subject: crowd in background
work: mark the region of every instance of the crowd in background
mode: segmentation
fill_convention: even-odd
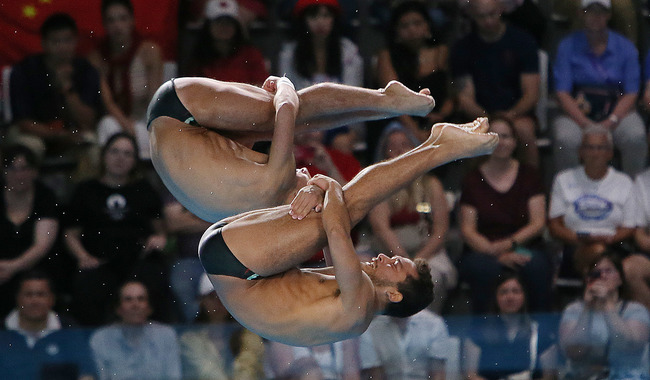
[[[650,178],[647,125],[650,114],[650,54],[646,55],[643,15],[649,5],[634,0],[375,0],[366,4],[361,18],[357,1],[319,0],[183,0],[179,4],[179,39],[179,59],[166,63],[159,45],[139,30],[131,0],[102,0],[101,13],[105,37],[86,55],[77,54],[77,22],[65,13],[53,13],[41,26],[42,51],[14,64],[4,84],[12,118],[2,125],[0,211],[0,379],[437,379],[466,377],[473,379],[650,379]],[[491,155],[436,168],[379,204],[351,234],[361,260],[381,253],[426,259],[435,284],[435,299],[429,308],[407,319],[378,316],[361,338],[303,349],[264,340],[238,324],[219,301],[197,257],[198,242],[209,224],[188,211],[165,189],[150,162],[147,107],[154,92],[169,77],[164,66],[175,68],[172,76],[197,76],[260,86],[269,75],[287,76],[298,90],[325,81],[377,89],[396,79],[415,91],[429,87],[437,106],[425,117],[407,116],[297,135],[294,155],[298,167],[347,183],[367,165],[401,155],[426,139],[434,122],[464,123],[486,115],[500,142]],[[280,46],[270,54],[263,35],[267,29],[282,33]],[[303,265],[324,266],[321,253]],[[371,43],[360,38],[360,29],[372,30]]]

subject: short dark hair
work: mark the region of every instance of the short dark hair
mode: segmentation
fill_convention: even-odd
[[[4,151],[2,157],[2,166],[7,169],[18,157],[23,157],[27,163],[29,167],[34,168],[39,168],[39,161],[37,155],[30,149],[24,145],[20,144],[15,144],[7,147]]]
[[[101,7],[101,11],[102,17],[105,17],[107,9],[111,6],[116,5],[120,5],[126,8],[132,16],[134,12],[133,6],[130,0],[102,0]]]
[[[429,266],[425,260],[421,259],[414,259],[418,275],[417,278],[409,275],[405,280],[397,285],[397,290],[401,293],[403,297],[401,301],[396,303],[390,302],[386,307],[383,314],[386,315],[403,318],[408,317],[424,309],[433,301],[434,293],[434,286]]]
[[[105,173],[105,157],[107,152],[114,143],[118,140],[123,138],[129,140],[134,149],[134,154],[135,162],[134,166],[129,174],[131,179],[138,178],[140,169],[139,166],[140,162],[139,157],[139,148],[136,140],[134,136],[128,133],[124,132],[119,132],[112,135],[101,148],[100,155],[100,164],[99,173],[102,177]]]
[[[40,28],[40,34],[43,39],[47,37],[50,33],[62,30],[70,30],[77,34],[78,30],[75,20],[67,13],[55,13],[48,17],[43,23]]]

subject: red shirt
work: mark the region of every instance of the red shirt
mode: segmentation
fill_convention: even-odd
[[[199,75],[217,80],[253,84],[262,84],[269,75],[265,65],[265,61],[261,52],[256,48],[252,46],[242,46],[233,56],[215,59],[212,64],[204,66],[199,68]]]

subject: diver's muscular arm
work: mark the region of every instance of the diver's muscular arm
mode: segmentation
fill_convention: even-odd
[[[268,165],[275,167],[283,167],[288,161],[293,164],[294,134],[296,116],[298,112],[299,102],[297,93],[292,83],[284,76],[277,81],[277,89],[273,101],[276,112],[275,119],[275,126],[269,154]]]
[[[331,179],[326,194],[322,215],[323,227],[326,233],[335,275],[341,294],[341,298],[344,309],[350,311],[356,310],[362,295],[363,281],[361,265],[354,248],[350,235],[351,224],[349,214],[343,198],[342,187],[335,181]]]

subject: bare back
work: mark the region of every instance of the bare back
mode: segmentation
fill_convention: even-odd
[[[365,304],[358,304],[358,312],[353,313],[344,311],[341,301],[338,285],[334,276],[307,269],[292,269],[279,275],[251,281],[220,275],[209,275],[212,282],[222,302],[236,319],[247,328],[263,337],[290,345],[307,346],[330,343],[357,336],[365,331],[374,315],[373,302],[373,288],[370,278],[363,274],[368,296]]]

